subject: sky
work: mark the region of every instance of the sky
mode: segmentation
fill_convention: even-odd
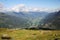
[[[9,7],[9,8],[15,5],[22,4],[24,4],[28,7],[34,7],[47,8],[60,8],[60,0],[0,0],[0,4],[1,2],[5,7]]]
[[[38,12],[42,11],[51,12],[59,11],[60,9],[60,0],[0,0],[0,11],[13,11],[18,12],[23,11],[27,12],[32,11],[40,11]],[[4,6],[1,6],[2,5]]]

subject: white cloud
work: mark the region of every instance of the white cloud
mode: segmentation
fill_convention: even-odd
[[[4,11],[5,10],[3,5],[4,4],[0,3],[0,12]]]
[[[25,6],[24,4],[21,4],[17,5],[11,8],[12,10],[17,12],[22,11]]]
[[[25,8],[21,11],[25,12],[29,12],[29,9],[27,8]]]
[[[53,9],[43,8],[39,8],[27,7],[23,4],[19,4],[14,6],[15,7],[9,8],[5,8],[1,2],[0,5],[0,11],[10,11],[21,12],[22,11],[23,12],[27,12],[31,11],[36,12],[44,11],[48,12],[52,12],[60,10],[60,8]]]
[[[5,7],[3,3],[0,3],[0,12],[5,12],[9,10],[11,9]]]
[[[38,8],[33,8],[32,10],[34,11],[38,11]]]
[[[20,12],[20,11],[24,12],[35,11],[33,12],[39,11],[37,12],[41,11],[50,12],[54,12],[60,10],[60,8],[53,9],[43,8],[37,8],[27,7],[23,4],[19,4],[9,9],[8,7],[9,12],[10,11],[13,10],[11,11]]]

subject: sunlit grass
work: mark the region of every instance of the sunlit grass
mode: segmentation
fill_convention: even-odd
[[[1,40],[1,35],[6,34],[7,34],[14,40],[54,40],[56,38],[60,38],[60,31],[56,30],[51,31],[53,30],[49,31],[51,30],[26,30],[20,29],[22,30],[16,30],[4,29],[0,29],[0,40]]]

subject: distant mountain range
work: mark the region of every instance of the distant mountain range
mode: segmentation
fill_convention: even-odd
[[[32,27],[37,28],[39,28],[37,29],[42,28],[55,29],[60,29],[60,11],[48,13],[49,12],[40,11],[42,12],[30,12],[32,11],[28,12],[18,12],[12,11],[8,11],[6,12],[0,12],[0,28],[34,28]]]

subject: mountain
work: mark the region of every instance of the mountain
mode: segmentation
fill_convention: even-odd
[[[45,17],[48,13],[46,12],[16,12],[12,11],[14,12],[0,12],[0,20],[1,20],[3,21],[1,22],[3,23],[0,22],[0,27],[6,28],[23,28],[27,27],[38,26],[39,21]],[[3,20],[2,19],[5,19]],[[3,27],[3,25],[4,25],[4,26]],[[6,26],[7,27],[5,27],[5,26]]]
[[[43,19],[42,20],[39,25],[38,27],[40,28],[44,28],[55,29],[60,30],[60,11],[51,13],[48,15]]]
[[[40,29],[60,29],[59,25],[60,27],[60,11],[52,12],[50,13],[42,11],[40,12],[30,12],[32,11],[28,12],[18,12],[12,11],[8,11],[6,12],[0,12],[0,28],[29,28],[33,29],[31,28]]]
[[[0,27],[5,28],[20,28],[27,27],[28,26],[29,28],[29,23],[26,22],[30,22],[28,20],[21,17],[18,17],[10,15],[4,13],[0,13]]]

